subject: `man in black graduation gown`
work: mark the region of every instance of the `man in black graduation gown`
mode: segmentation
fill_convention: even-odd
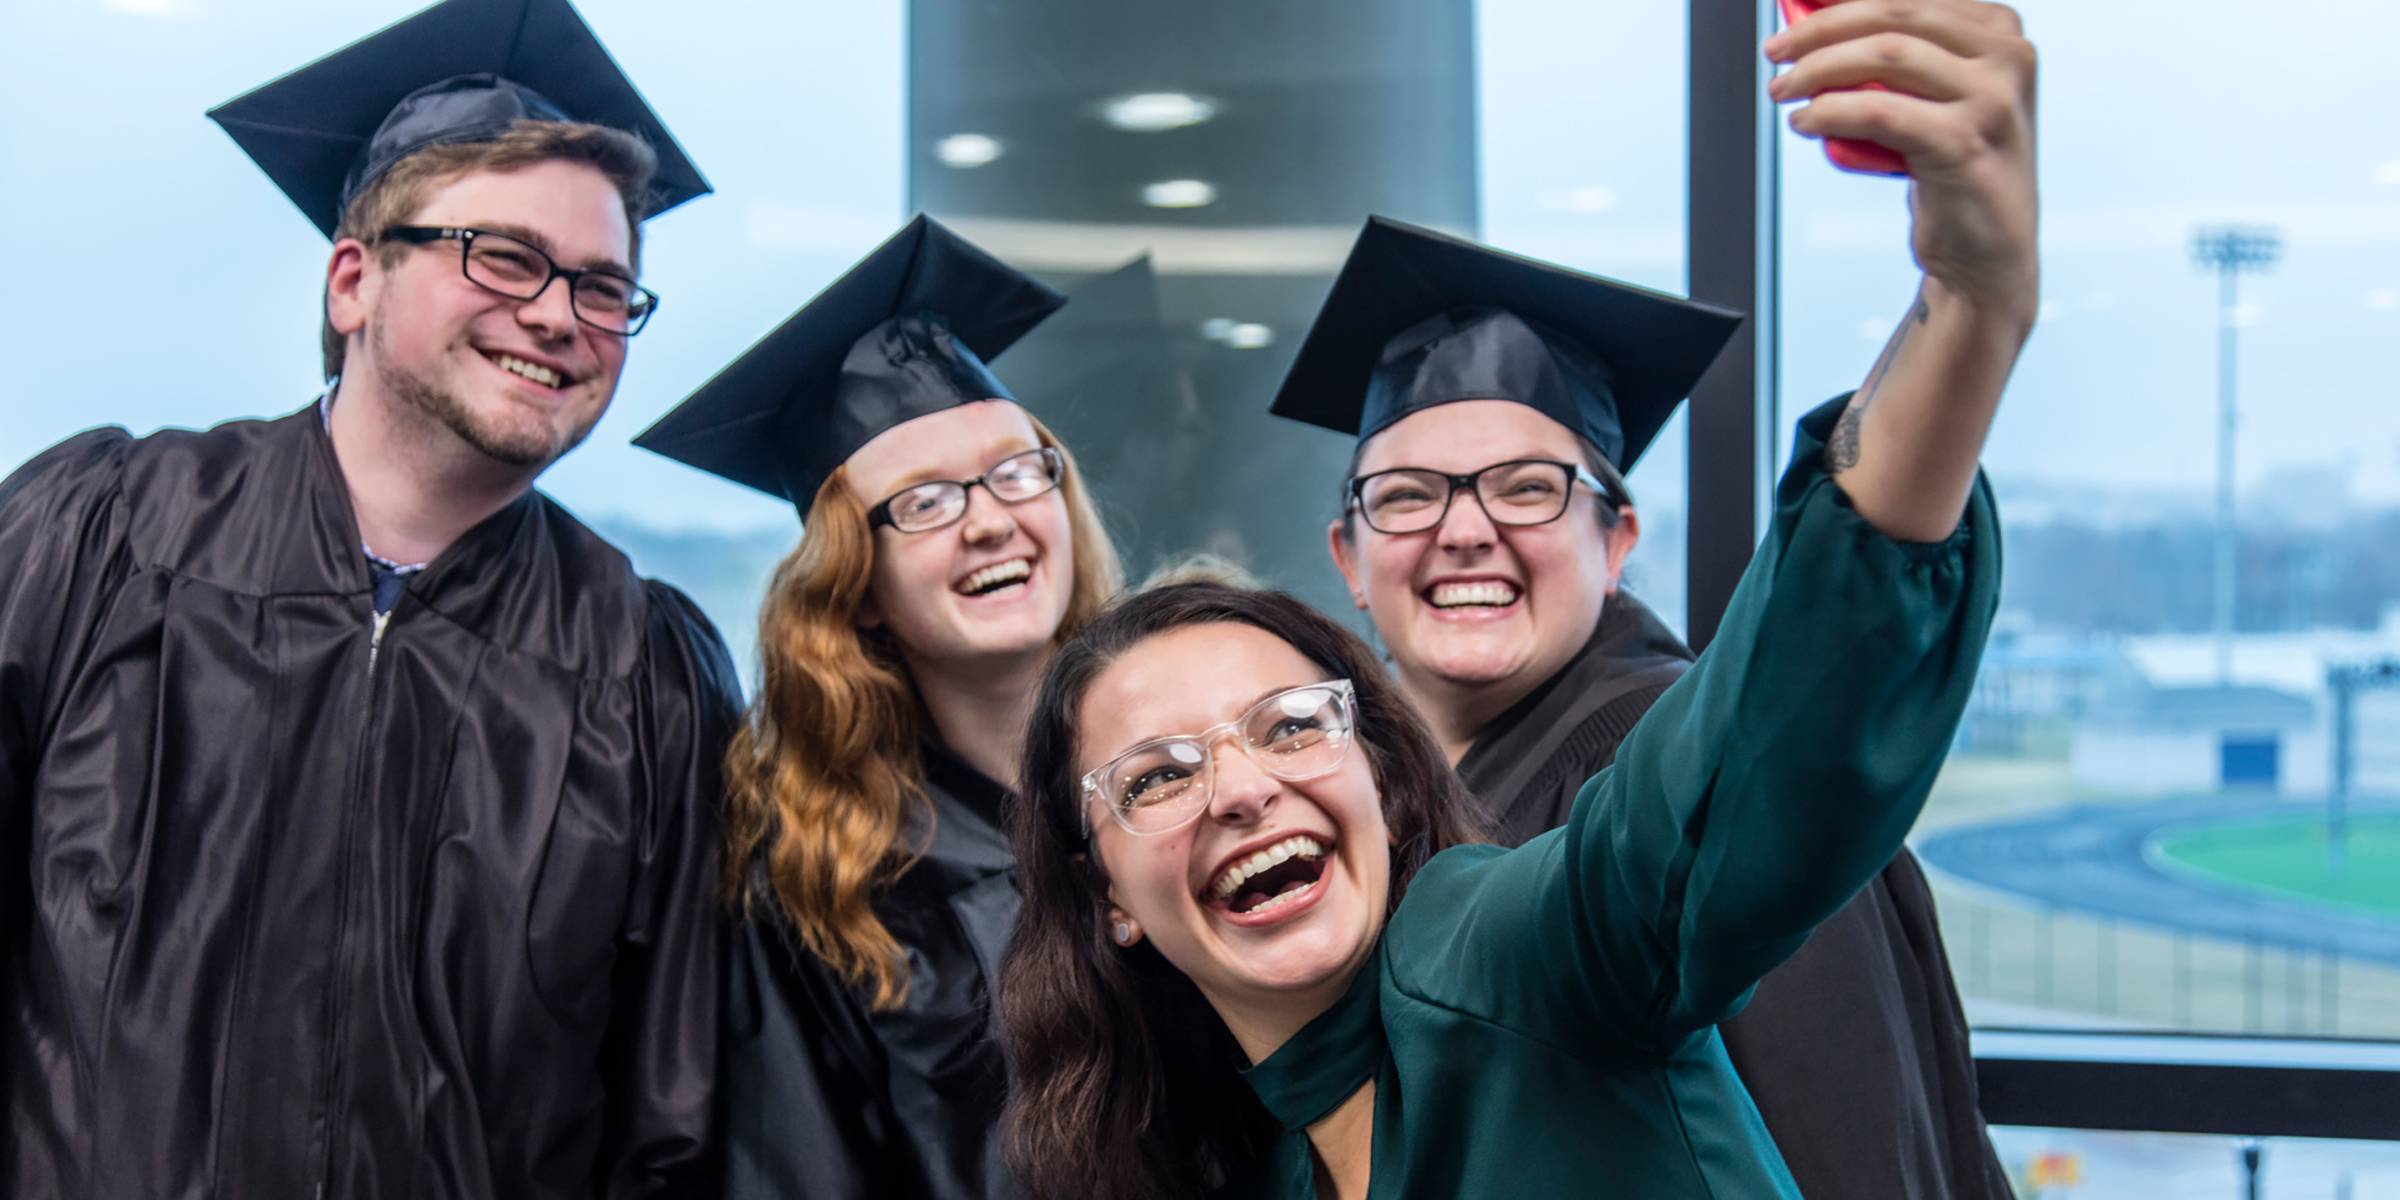
[[[723,645],[698,612],[530,486],[545,465],[584,436],[612,396],[626,345],[655,301],[632,281],[639,218],[706,187],[564,0],[451,0],[212,113],[334,241],[327,279],[328,394],[287,417],[140,437],[102,427],[43,452],[0,486],[0,1073],[11,1124],[0,1144],[0,1194],[27,1198],[612,1197],[705,1192],[723,929],[713,915],[719,761],[736,697]]]
[[[1639,529],[1623,478],[1736,326],[1736,314],[1550,266],[1379,218],[1368,222],[1275,403],[1274,412],[1358,437],[1360,452],[1329,542],[1338,567],[1382,634],[1400,680],[1452,751],[1463,779],[1488,808],[1496,840],[1512,846],[1565,823],[1579,788],[1613,760],[1620,741],[1694,657],[1680,639],[1615,579]],[[1730,1054],[1804,1195],[1811,1197],[2008,1197],[2012,1192],[1980,1119],[1968,1032],[1938,930],[1932,896],[1912,854],[1906,851],[1761,983],[1747,1007],[1720,1028]],[[1435,639],[1482,635],[1490,626],[1448,626],[1396,608],[1448,601],[1429,587],[1402,600],[1371,585],[1373,538],[1435,537],[1433,576],[1505,576],[1491,545],[1555,520],[1596,521],[1610,561],[1599,571],[1550,569],[1557,578],[1604,579],[1592,623],[1572,630],[1565,661],[1468,682],[1444,678]],[[1491,464],[1454,464],[1424,476],[1374,475],[1419,464],[1368,460],[1367,442],[1413,414],[1468,399],[1514,401],[1553,421],[1589,471],[1558,493],[1564,505],[1515,512],[1488,475],[1471,483],[1442,475]],[[1493,613],[1532,602],[1542,583],[1519,578],[1503,592],[1463,593],[1462,608],[1503,600]],[[1374,501],[1387,493],[1424,506],[1421,517],[1375,520]],[[1565,500],[1589,490],[1597,504]]]

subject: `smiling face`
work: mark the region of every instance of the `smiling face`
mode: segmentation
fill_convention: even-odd
[[[566,281],[554,279],[535,301],[519,301],[488,290],[464,277],[457,241],[403,248],[386,264],[378,253],[347,239],[337,245],[328,298],[329,320],[352,341],[344,376],[365,375],[391,404],[425,419],[497,462],[537,471],[579,443],[607,410],[624,363],[627,340],[577,321],[570,307]],[[436,189],[406,224],[480,229],[512,236],[540,248],[564,267],[601,267],[630,276],[631,228],[617,186],[589,164],[548,161],[509,171],[477,170]]]
[[[1333,526],[1330,547],[1357,604],[1369,613],[1403,680],[1421,703],[1499,690],[1526,690],[1560,670],[1590,638],[1638,533],[1628,507],[1613,527],[1603,528],[1597,506],[1605,502],[1578,485],[1562,517],[1541,525],[1515,526],[1496,524],[1469,492],[1455,496],[1440,526],[1421,532],[1395,535],[1377,532],[1359,520]],[[1585,463],[1584,443],[1567,427],[1526,405],[1499,399],[1442,404],[1405,417],[1368,441],[1357,474],[1407,467],[1461,475],[1520,458]]]
[[[1096,801],[1090,802],[1091,846],[1107,882],[1113,916],[1144,936],[1234,1024],[1239,1013],[1272,1021],[1274,1012],[1315,1013],[1340,994],[1368,958],[1381,931],[1391,883],[1391,842],[1366,747],[1354,743],[1337,768],[1293,783],[1263,772],[1228,736],[1213,744],[1214,795],[1196,820],[1168,833],[1140,837],[1118,824]],[[1279,637],[1249,624],[1216,622],[1179,627],[1148,638],[1119,655],[1094,677],[1078,708],[1079,771],[1094,770],[1129,748],[1153,738],[1193,734],[1240,717],[1273,692],[1327,680],[1329,673]]]
[[[956,669],[1046,653],[1067,613],[1076,569],[1064,490],[1060,488],[1010,505],[978,485],[968,489],[966,514],[951,525],[912,534],[885,526],[875,530],[875,554],[864,619],[889,631],[913,664]],[[995,400],[956,406],[904,422],[876,436],[851,455],[844,466],[848,486],[867,509],[919,482],[976,478],[1004,459],[1039,447],[1036,431],[1024,411],[1012,402]]]

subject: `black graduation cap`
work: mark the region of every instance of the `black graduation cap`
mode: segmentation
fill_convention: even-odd
[[[1459,400],[1504,398],[1535,408],[1589,439],[1620,472],[1628,472],[1740,323],[1738,312],[1543,263],[1384,217],[1369,217],[1269,410],[1278,415],[1364,438],[1419,410]]]
[[[939,223],[920,215],[638,437],[633,444],[793,503],[804,517],[823,481],[864,443],[898,424],[961,404],[1014,397],[985,365],[1066,302],[1061,293],[995,259]]]
[[[659,159],[652,216],[712,189],[567,0],[446,0],[208,112],[329,238],[355,193],[409,153],[427,146],[492,138],[518,119],[573,120],[611,126],[645,138]]]

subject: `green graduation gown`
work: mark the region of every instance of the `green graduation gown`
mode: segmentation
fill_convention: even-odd
[[[1586,783],[1566,824],[1513,849],[1471,845],[1442,852],[1420,871],[1348,995],[1244,1076],[1285,1132],[1238,1191],[1268,1196],[1314,1197],[1314,1165],[1304,1129],[1373,1080],[1371,1197],[1783,1197],[1799,1195],[1714,1028],[1744,1005],[1755,983],[1892,860],[1931,787],[1968,698],[1998,596],[2000,535],[1988,487],[1979,479],[1959,530],[1942,543],[1900,544],[1864,522],[1820,465],[1839,401],[1805,417],[1768,534],[1734,595],[1715,642],[1632,731],[1614,764]]]

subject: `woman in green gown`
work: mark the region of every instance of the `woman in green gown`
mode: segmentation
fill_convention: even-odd
[[[1909,313],[1860,390],[1804,417],[1768,532],[1711,645],[1579,794],[1567,824],[1512,850],[1474,844],[1472,810],[1436,744],[1359,641],[1287,598],[1205,584],[1159,589],[1120,604],[1059,650],[1035,700],[1013,833],[1025,908],[1002,975],[1003,1018],[1017,1080],[1005,1136],[1018,1178],[1034,1196],[1788,1196],[1797,1194],[1715,1032],[1759,980],[1892,858],[1929,791],[1969,694],[1998,594],[1999,528],[1975,461],[2037,305],[2030,51],[2008,9],[1962,1],[1841,0],[1767,44],[1769,56],[1794,63],[1774,94],[1809,101],[1792,123],[1812,136],[1873,136],[1909,158],[1914,252],[1926,275]],[[1894,90],[1820,94],[1873,81]]]

